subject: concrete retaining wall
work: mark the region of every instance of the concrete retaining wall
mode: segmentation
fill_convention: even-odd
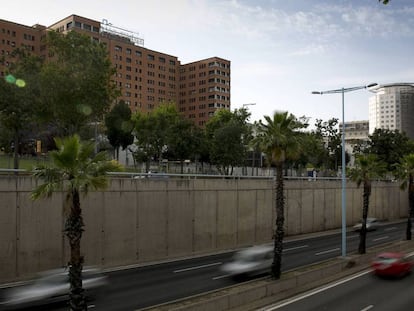
[[[108,267],[141,264],[223,251],[271,241],[275,216],[274,180],[256,179],[122,179],[113,178],[107,191],[91,192],[81,202],[85,224],[82,247],[86,263]],[[63,235],[64,218],[62,209],[63,193],[56,193],[51,198],[33,201],[29,197],[36,181],[30,177],[0,176],[0,194],[1,198],[0,219],[0,283],[31,277],[36,272],[65,265],[69,256],[67,244]],[[287,180],[285,184],[286,207],[285,220],[287,236],[332,229],[341,227],[341,181],[329,181]],[[369,216],[392,220],[406,217],[408,208],[407,192],[401,192],[397,183],[380,182],[373,185]],[[353,183],[347,183],[347,222],[350,226],[361,217],[362,199],[362,189],[357,189]]]

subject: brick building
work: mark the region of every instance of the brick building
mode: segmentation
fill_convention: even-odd
[[[116,70],[115,81],[122,94],[117,100],[124,100],[129,106],[132,111],[149,112],[161,103],[174,102],[181,113],[199,126],[203,126],[216,110],[222,108],[230,110],[230,61],[217,57],[213,57],[186,64],[181,64],[178,57],[145,48],[143,40],[135,33],[112,25],[105,20],[100,22],[76,15],[71,15],[49,26],[35,25],[31,27],[0,19],[0,57],[4,55],[4,60],[0,64],[0,76],[5,76],[11,61],[10,54],[15,48],[24,48],[37,55],[46,56],[46,47],[43,41],[46,35],[46,31],[52,30],[63,33],[70,31],[75,31],[85,34],[107,46],[110,58]]]

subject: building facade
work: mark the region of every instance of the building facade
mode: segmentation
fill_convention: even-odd
[[[414,139],[414,84],[410,83],[393,83],[391,84],[384,84],[375,89],[375,94],[369,100],[369,133],[372,134],[376,128],[394,130],[407,133],[406,134],[409,138]]]
[[[345,150],[350,156],[350,161],[349,166],[353,166],[355,159],[354,152],[354,148],[357,144],[362,143],[368,142],[369,138],[369,120],[362,120],[360,121],[355,121],[345,122]],[[339,130],[341,134],[343,130],[342,123],[339,123]]]
[[[4,59],[0,62],[0,75],[5,76],[12,61],[11,54],[15,48],[24,48],[34,54],[46,57],[46,47],[43,40],[46,36],[47,32],[51,30],[63,33],[70,31],[75,31],[89,36],[94,40],[102,43],[107,47],[111,61],[116,69],[114,80],[121,93],[117,101],[123,100],[130,108],[132,112],[149,112],[162,103],[175,103],[179,112],[199,126],[203,126],[217,109],[230,109],[231,104],[230,87],[230,61],[217,57],[213,57],[186,64],[181,64],[178,57],[145,48],[143,40],[135,33],[112,25],[106,20],[100,22],[76,15],[71,15],[49,26],[35,25],[31,27],[0,19],[0,57],[4,55]]]

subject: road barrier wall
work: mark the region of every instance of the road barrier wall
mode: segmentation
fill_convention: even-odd
[[[92,191],[81,199],[85,228],[82,240],[82,251],[87,265],[98,265],[106,268],[131,265],[139,265],[230,250],[271,241],[275,220],[274,179],[191,179],[171,178],[155,179],[111,178],[109,188],[105,191]],[[30,278],[37,272],[66,265],[69,257],[69,249],[63,233],[64,224],[63,193],[54,193],[51,198],[34,201],[30,200],[30,193],[37,183],[31,176],[0,176],[0,193],[1,197],[0,218],[0,283]],[[340,180],[306,180],[285,180],[285,229],[288,236],[334,229],[341,227],[341,199],[342,189]],[[370,216],[386,220],[394,220],[406,217],[408,209],[408,194],[400,190],[397,183],[375,181],[370,199]],[[361,218],[362,204],[362,190],[348,181],[346,192],[347,224],[351,225]]]

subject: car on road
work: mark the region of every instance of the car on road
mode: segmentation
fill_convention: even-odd
[[[265,245],[260,246],[255,246],[244,249],[239,251],[234,254],[232,259],[230,262],[223,264],[220,268],[221,272],[234,278],[249,277],[257,276],[263,274],[270,272],[271,266],[273,259],[273,246]]]
[[[45,305],[61,301],[68,300],[68,296],[70,288],[69,279],[69,269],[64,268],[60,269],[55,269],[43,272],[39,274],[38,278],[24,285],[13,287],[5,291],[5,294],[0,301],[0,310],[11,310],[23,308],[28,308],[41,305]],[[85,267],[82,272],[82,282],[85,293],[88,299],[94,298],[107,283],[107,277],[102,273],[100,269],[93,267]]]
[[[410,273],[414,263],[412,257],[400,252],[385,252],[379,254],[375,257],[371,263],[371,266],[375,275],[381,276],[401,277],[406,275]]]
[[[367,218],[366,227],[367,231],[372,231],[377,230],[379,226],[379,222],[377,218]],[[362,227],[362,219],[361,221],[353,226],[353,230],[356,231],[360,231]]]

